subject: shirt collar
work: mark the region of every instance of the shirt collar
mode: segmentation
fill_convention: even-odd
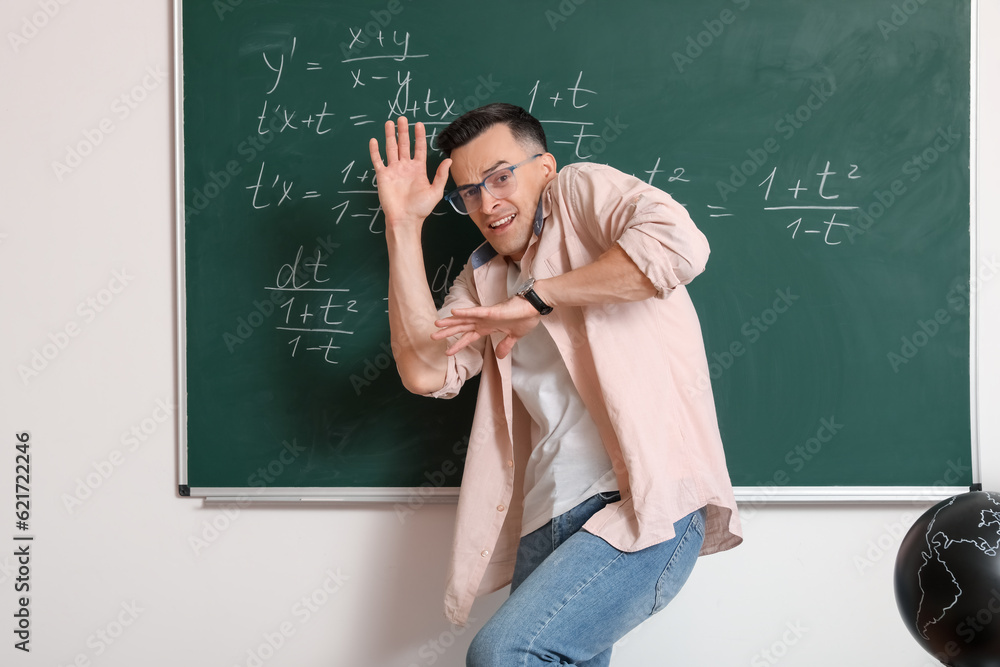
[[[548,199],[546,189],[540,198],[535,214],[533,230],[534,234],[536,237],[540,236],[544,224],[544,220],[548,215],[546,203]]]

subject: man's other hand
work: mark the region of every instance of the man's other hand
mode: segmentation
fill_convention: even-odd
[[[497,358],[504,358],[509,354],[516,342],[529,333],[539,322],[541,314],[523,297],[516,296],[495,305],[467,308],[457,308],[452,311],[451,316],[434,322],[439,329],[430,337],[439,341],[457,335],[462,335],[445,353],[452,355],[483,337],[496,332],[503,332],[507,336],[497,345],[496,352]]]

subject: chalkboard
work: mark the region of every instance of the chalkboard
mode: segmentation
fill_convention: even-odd
[[[777,496],[788,489],[909,491],[970,484],[974,466],[970,364],[971,295],[977,286],[970,245],[970,84],[972,9],[968,1],[860,0],[744,0],[511,2],[486,6],[454,1],[322,2],[318,0],[183,0],[178,11],[179,109],[179,308],[183,413],[181,488],[195,496],[244,489],[294,497],[343,489],[398,497],[416,486],[448,495],[458,485],[476,392],[474,383],[449,402],[408,395],[399,382],[388,343],[387,249],[366,141],[399,114],[427,125],[435,165],[437,133],[460,113],[491,101],[519,103],[542,121],[558,163],[604,162],[659,186],[685,205],[713,247],[708,269],[689,286],[701,319],[711,372],[693,392],[713,388],[733,483],[745,491]],[[481,238],[471,223],[441,204],[424,229],[427,274],[438,302]]]

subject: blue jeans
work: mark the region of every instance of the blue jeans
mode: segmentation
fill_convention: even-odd
[[[620,498],[618,491],[595,495],[520,540],[510,596],[473,639],[467,657],[468,667],[534,667],[542,665],[579,665],[585,667],[608,667],[614,643],[650,616],[664,608],[682,587],[692,570],[704,538],[705,508],[695,511],[674,524],[676,536],[671,540],[634,552],[621,552],[600,538],[579,528],[597,511]]]

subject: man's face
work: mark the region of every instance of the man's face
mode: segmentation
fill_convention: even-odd
[[[499,200],[482,187],[480,207],[468,212],[485,238],[498,253],[519,261],[526,250],[533,233],[534,217],[542,190],[556,175],[555,159],[550,153],[545,154],[515,169],[513,173],[518,184],[514,194]],[[518,143],[507,125],[498,123],[468,143],[452,151],[450,173],[457,187],[480,183],[493,172],[525,161],[536,153]]]

